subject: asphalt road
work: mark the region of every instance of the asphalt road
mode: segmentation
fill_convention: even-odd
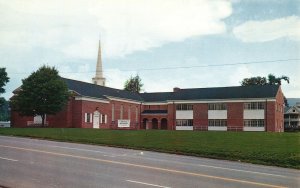
[[[30,188],[39,187],[61,187],[65,188],[72,187],[120,187],[124,188],[147,187],[181,187],[185,188],[192,187],[202,187],[206,188],[215,187],[300,187],[300,177],[299,170],[281,168],[227,161],[184,156],[152,152],[117,148],[58,142],[42,140],[0,136],[0,187],[26,187]]]

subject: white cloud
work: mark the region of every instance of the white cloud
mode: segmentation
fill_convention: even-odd
[[[193,36],[221,33],[226,30],[226,26],[222,20],[230,15],[232,11],[230,1],[217,0],[213,1],[207,0],[188,1],[176,0],[167,0],[163,1],[159,0],[129,0],[125,1],[119,0],[75,0],[53,0],[49,1],[31,0],[24,1],[22,0],[0,0],[0,14],[1,18],[0,23],[1,27],[0,32],[0,49],[4,46],[11,46],[22,48],[44,47],[59,50],[69,57],[94,58],[100,33],[105,48],[104,53],[105,57],[122,56],[140,50],[146,50],[153,47],[157,47],[169,42],[176,41],[180,41]]]
[[[289,16],[291,17],[287,17],[278,19],[262,21],[248,21],[238,26],[233,29],[233,32],[236,37],[244,42],[263,42],[275,40],[284,37],[286,37],[293,40],[300,40],[300,18],[296,16]]]

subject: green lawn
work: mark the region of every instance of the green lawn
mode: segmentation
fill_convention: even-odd
[[[254,163],[300,169],[300,133],[277,133],[255,132],[211,132],[189,131],[142,131],[106,130],[84,129],[79,129],[39,128],[0,128],[0,135],[7,135],[22,136],[55,140],[64,141],[122,147],[157,151],[181,154],[232,160],[237,160]]]

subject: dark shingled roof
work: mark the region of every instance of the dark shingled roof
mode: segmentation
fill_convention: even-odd
[[[145,100],[143,101],[150,102],[165,102],[170,99],[170,98],[173,93],[174,92],[160,92],[158,93],[140,93],[140,96]]]
[[[63,78],[62,78],[65,82],[70,90],[72,90],[83,96],[87,96],[92,97],[106,99],[105,95],[106,96],[110,96],[125,99],[133,100],[138,101],[142,101],[143,99],[136,93],[128,92],[128,91],[111,88],[89,83],[74,80]]]
[[[84,82],[63,78],[62,78],[66,83],[69,89],[74,91],[78,93],[83,96],[87,96],[92,97],[106,99],[105,96],[109,96],[137,101],[152,102],[165,102],[168,100],[202,100],[225,99],[229,99],[266,98],[275,98],[280,86],[278,85],[268,85],[260,86],[261,85],[246,86],[222,87],[208,88],[180,89],[179,91],[173,92],[146,93],[141,93],[139,94],[122,90],[106,87]]]
[[[169,112],[166,110],[145,110],[141,113],[144,114],[166,114]]]
[[[200,100],[209,99],[207,100],[216,99],[236,99],[257,98],[271,98],[275,97],[280,86],[276,85],[263,85],[265,86],[258,85],[254,85],[252,86],[243,86],[227,87],[205,88],[186,89],[182,89],[178,91],[173,93],[169,100],[196,100],[196,99]]]

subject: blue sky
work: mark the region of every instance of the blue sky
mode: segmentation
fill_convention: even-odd
[[[195,1],[167,0],[163,1],[159,0],[130,0],[126,1],[116,0],[63,0],[42,1],[34,0],[23,1],[11,0],[0,0],[0,54],[1,62],[0,67],[6,67],[10,80],[5,88],[6,92],[3,96],[7,98],[11,97],[13,90],[21,85],[21,80],[44,64],[57,67],[61,75],[68,78],[90,82],[95,73],[98,43],[101,33],[101,40],[103,56],[104,75],[107,79],[107,86],[121,89],[126,79],[132,75],[139,74],[144,84],[144,92],[171,91],[173,87],[187,88],[237,86],[243,78],[254,76],[267,76],[270,72],[278,76],[285,75],[290,77],[290,84],[283,83],[283,91],[288,98],[300,96],[300,0],[240,0],[227,1],[223,0],[199,0]],[[211,66],[211,65],[255,62],[274,61],[266,63],[243,64],[227,66]],[[177,67],[191,67],[189,68],[175,68]]]

